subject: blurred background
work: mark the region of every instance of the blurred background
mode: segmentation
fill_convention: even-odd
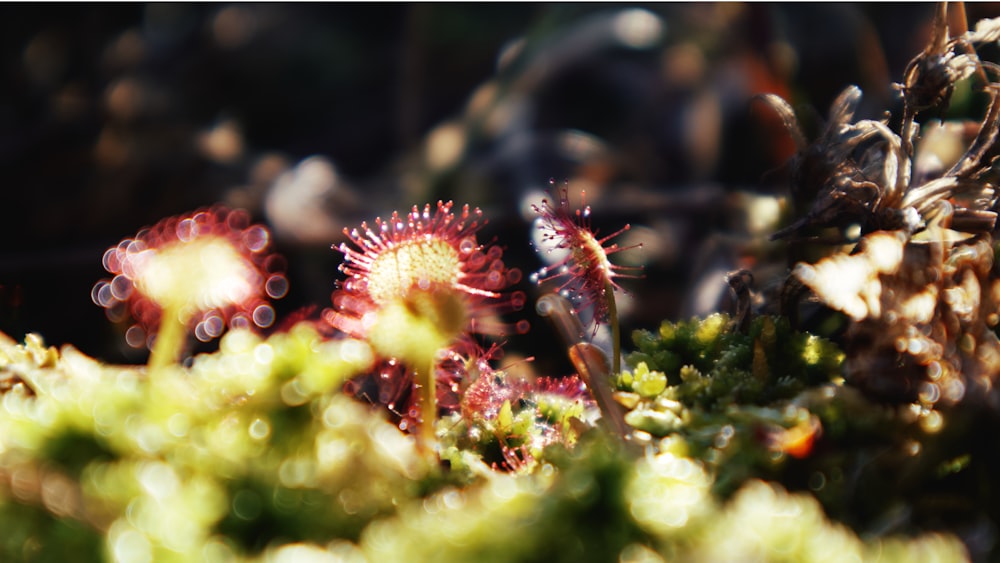
[[[107,276],[100,263],[104,250],[160,219],[217,202],[245,208],[272,228],[278,249],[288,257],[291,293],[276,307],[284,314],[310,304],[329,306],[341,256],[329,248],[343,239],[342,228],[441,198],[481,206],[490,222],[480,238],[506,245],[505,262],[528,273],[544,264],[532,248],[531,205],[554,179],[575,197],[585,188],[600,233],[634,226],[620,244],[643,243],[643,248],[616,255],[617,262],[645,266],[645,279],[622,281],[629,294],[622,305],[626,330],[731,307],[723,274],[739,267],[752,268],[759,286],[785,274],[785,247],[766,238],[788,216],[780,198],[787,190],[782,165],[795,150],[779,119],[753,96],[770,91],[790,100],[810,132],[818,129],[833,98],[848,84],[859,85],[865,94],[858,117],[876,118],[900,105],[890,83],[900,80],[907,62],[927,44],[934,6],[930,4],[522,4],[338,5],[334,4],[154,4],[0,5],[0,210],[0,330],[20,340],[26,332],[40,332],[50,344],[69,343],[106,361],[141,361],[144,352],[131,349],[89,296],[94,283]],[[532,310],[524,311],[534,328],[523,353],[539,355],[551,334]],[[998,4],[966,5],[970,21],[1000,15]]]

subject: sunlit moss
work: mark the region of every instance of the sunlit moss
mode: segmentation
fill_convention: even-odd
[[[665,452],[658,455],[645,457],[636,464],[634,474],[626,491],[631,513],[640,527],[655,535],[663,541],[681,539],[691,531],[704,525],[706,517],[711,515],[714,507],[710,489],[713,478],[700,464],[692,459]]]
[[[4,533],[0,535],[0,560],[11,562],[46,561],[100,561],[102,552],[102,533],[84,523],[69,517],[57,517],[42,506],[34,503],[23,503],[13,499],[4,494],[0,494],[0,520],[3,524]]]
[[[237,330],[226,334],[217,353],[197,356],[190,368],[171,369],[150,380],[135,368],[104,365],[68,347],[56,351],[34,337],[23,345],[0,341],[0,360],[24,380],[0,399],[0,476],[0,515],[33,514],[8,526],[15,541],[0,544],[5,560],[29,560],[28,550],[59,556],[53,540],[74,548],[74,561],[271,561],[296,557],[318,560],[562,561],[697,560],[726,553],[729,547],[773,559],[785,556],[808,560],[835,548],[867,557],[879,552],[903,560],[915,555],[961,554],[961,545],[948,536],[928,536],[914,542],[890,539],[867,545],[848,529],[820,518],[816,501],[756,481],[761,477],[784,478],[792,459],[809,456],[821,422],[830,439],[848,442],[873,431],[885,436],[919,426],[919,415],[892,419],[832,385],[815,385],[836,363],[840,353],[827,344],[788,331],[780,322],[753,324],[747,336],[723,330],[726,318],[718,317],[705,329],[695,321],[668,326],[669,344],[652,335],[641,345],[649,358],[666,351],[689,364],[672,373],[645,364],[622,374],[619,384],[636,397],[627,422],[662,439],[645,455],[635,456],[592,426],[593,407],[576,379],[525,381],[497,372],[484,375],[477,406],[499,401],[496,410],[457,412],[436,422],[448,472],[430,466],[412,439],[374,409],[337,391],[344,380],[369,367],[372,353],[365,343],[350,339],[326,340],[306,324],[267,338]],[[762,380],[753,373],[754,354],[748,342],[779,359],[781,346],[833,354],[835,358],[803,359],[805,379],[781,371]],[[835,496],[845,493],[845,480],[829,465],[819,465],[816,496],[836,508]],[[968,470],[967,457],[940,466],[956,473]],[[838,458],[818,457],[816,463],[836,463]],[[784,400],[797,387],[809,391]],[[746,535],[755,525],[767,531]]]
[[[588,439],[572,452],[555,455],[553,462],[526,476],[496,474],[480,485],[462,490],[444,490],[418,504],[403,508],[396,517],[372,523],[364,532],[360,544],[371,561],[603,561],[614,560],[624,547],[645,537],[629,517],[624,494],[631,463],[601,439]]]
[[[784,318],[762,316],[755,318],[746,334],[730,329],[728,316],[716,313],[703,320],[695,319],[675,323],[663,322],[658,335],[645,331],[638,331],[632,336],[638,350],[627,356],[628,363],[635,367],[635,372],[623,376],[618,385],[620,389],[652,395],[649,386],[636,387],[635,381],[649,377],[650,372],[666,374],[668,387],[661,392],[688,404],[698,404],[709,409],[715,405],[722,407],[730,403],[759,403],[789,397],[807,387],[830,381],[839,376],[843,354],[831,343],[808,334],[794,332]]]
[[[723,560],[738,552],[741,559],[757,561],[865,561],[869,560],[892,561],[920,560],[925,561],[963,561],[968,557],[964,546],[954,538],[932,535],[911,543],[893,539],[864,543],[848,528],[828,521],[818,503],[808,495],[788,493],[777,486],[753,480],[737,493],[719,519],[713,521],[713,525],[705,528],[705,534],[694,551],[695,560]]]
[[[261,549],[273,541],[357,536],[368,519],[393,511],[395,501],[420,492],[419,482],[430,468],[416,455],[412,440],[368,408],[331,390],[372,362],[368,346],[351,340],[325,341],[314,331],[300,327],[265,340],[247,331],[231,331],[222,341],[219,353],[198,356],[189,371],[177,367],[149,380],[135,368],[106,366],[68,347],[56,352],[34,337],[21,347],[8,341],[0,352],[8,369],[17,369],[26,391],[5,393],[0,406],[3,451],[0,470],[38,476],[39,488],[57,477],[70,484],[79,479],[79,491],[68,497],[48,497],[47,505],[106,533],[105,552],[109,560],[191,561],[201,559],[201,549],[220,531],[230,531],[234,540],[249,532],[252,542],[236,541],[235,550]],[[300,391],[291,402],[285,386],[298,382]]]
[[[666,376],[661,372],[649,369],[645,362],[640,362],[632,373],[627,372],[622,374],[622,382],[624,385],[631,386],[632,390],[645,398],[650,398],[658,396],[666,388],[667,382]]]

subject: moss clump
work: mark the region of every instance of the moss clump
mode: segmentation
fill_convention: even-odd
[[[5,341],[0,353],[3,369],[16,374],[21,382],[4,396],[0,410],[0,475],[5,475],[3,511],[17,514],[10,496],[37,507],[36,518],[19,522],[25,540],[73,533],[81,547],[73,560],[203,561],[205,550],[250,555],[287,542],[333,538],[356,539],[368,521],[393,512],[401,499],[426,493],[425,482],[445,484],[415,453],[414,443],[376,411],[332,390],[371,362],[364,344],[348,340],[327,341],[303,324],[267,340],[239,330],[224,337],[219,353],[198,356],[190,369],[174,368],[149,379],[137,368],[104,365],[68,347],[58,352],[31,338],[24,347]],[[4,560],[33,560],[8,542]]]
[[[730,318],[724,314],[714,314],[705,318],[673,323],[665,320],[657,334],[637,330],[633,337],[637,350],[627,356],[627,363],[635,368],[634,373],[624,373],[618,381],[619,390],[636,392],[645,398],[664,394],[687,405],[710,409],[723,409],[732,404],[762,404],[791,397],[806,388],[833,381],[839,377],[843,355],[833,343],[809,334],[793,331],[785,317],[756,316],[746,333],[731,330]],[[669,388],[654,392],[659,386],[658,378],[650,373],[658,373],[664,375]]]
[[[816,420],[829,427],[830,446],[839,452],[885,425],[886,415],[853,416],[866,403],[833,386],[815,386],[795,398],[759,404],[704,400],[701,394],[667,398],[685,383],[648,367],[631,371],[637,413],[673,413],[674,426],[640,456],[593,425],[594,407],[576,378],[525,380],[487,369],[465,393],[461,410],[437,421],[443,466],[430,466],[413,441],[375,406],[365,405],[340,391],[340,383],[369,367],[371,354],[361,341],[324,339],[306,323],[266,339],[238,330],[225,335],[218,352],[195,357],[190,368],[176,367],[149,378],[138,368],[105,365],[68,347],[55,351],[33,337],[23,346],[0,338],[1,368],[18,379],[0,402],[0,521],[9,533],[0,550],[2,560],[149,561],[322,561],[516,561],[705,560],[736,550],[769,559],[818,560],[835,548],[869,558],[881,551],[907,561],[917,553],[949,559],[962,555],[964,547],[951,536],[865,542],[844,526],[827,521],[813,497],[758,480],[766,476],[796,489],[795,476],[825,471],[829,481],[815,496],[836,509],[824,492],[856,494],[849,476],[831,473],[836,463],[856,464],[859,458],[817,453],[810,440],[819,440]],[[738,356],[725,349],[762,338],[701,329],[702,345],[716,349],[705,357],[706,377],[713,377],[712,363]],[[885,435],[911,432],[918,420],[900,418]],[[963,474],[969,466],[955,461],[942,478]],[[775,331],[793,341],[809,342],[809,337]],[[721,319],[709,319],[708,326],[725,326]],[[753,377],[753,357],[743,369]]]
[[[727,315],[719,314],[679,323],[664,322],[657,334],[638,330],[633,337],[638,350],[626,357],[633,369],[618,376],[619,397],[628,408],[626,422],[653,437],[670,436],[684,444],[685,452],[708,463],[718,475],[712,488],[721,495],[729,495],[751,477],[777,478],[785,471],[789,457],[808,457],[822,430],[821,421],[812,412],[791,402],[801,392],[824,385],[834,388],[838,382],[843,355],[832,342],[792,330],[784,318],[763,316],[753,319],[746,333],[735,330]]]

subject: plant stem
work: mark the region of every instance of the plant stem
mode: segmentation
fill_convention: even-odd
[[[418,436],[418,448],[425,452],[433,452],[435,448],[436,437],[435,426],[437,414],[435,370],[436,362],[432,356],[428,369],[422,373],[418,370],[415,374],[415,379],[421,384],[423,395],[421,399],[421,427]]]
[[[593,344],[584,341],[584,330],[567,299],[555,293],[540,297],[537,309],[539,314],[550,319],[566,345],[569,359],[590,390],[602,413],[602,421],[623,440],[627,440],[629,430],[620,406],[614,399],[611,383],[613,373],[618,373],[609,366],[606,352]],[[613,319],[612,328],[615,342],[614,349],[620,363],[619,333],[616,310],[612,301],[609,308]]]
[[[612,375],[619,373],[621,366],[621,342],[619,321],[614,293],[614,288],[609,279],[605,284],[604,293],[607,304],[609,323],[611,331],[612,349],[612,362],[610,371]]]
[[[611,374],[608,369],[606,354],[596,346],[585,342],[580,342],[569,347],[568,354],[571,361],[579,374],[585,381],[602,413],[601,422],[623,440],[627,440],[629,433],[629,429],[620,406],[614,399],[611,383]]]
[[[180,311],[173,307],[167,307],[162,311],[159,329],[155,338],[155,342],[149,358],[148,365],[150,373],[154,373],[168,366],[176,363],[182,351],[187,333],[185,324],[181,318]]]

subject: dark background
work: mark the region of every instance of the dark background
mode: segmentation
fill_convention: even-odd
[[[733,193],[784,194],[780,166],[793,150],[774,115],[750,102],[755,93],[775,92],[790,100],[813,130],[843,87],[856,83],[866,93],[859,117],[876,117],[899,106],[889,83],[900,80],[906,63],[924,47],[930,30],[932,4],[728,4],[630,5],[450,4],[389,5],[47,4],[0,6],[0,329],[16,339],[37,331],[51,344],[72,343],[87,353],[112,361],[142,361],[89,297],[92,285],[106,275],[100,263],[103,250],[162,218],[218,202],[245,207],[275,230],[277,246],[288,256],[291,294],[277,306],[283,314],[309,304],[328,307],[341,255],[330,250],[343,226],[443,197],[482,206],[491,220],[483,235],[507,246],[506,261],[528,272],[541,265],[530,246],[523,196],[553,179],[587,187],[597,226],[607,233],[626,222],[646,228],[646,279],[622,282],[641,305],[626,315],[626,327],[656,327],[660,319],[705,312],[690,300],[700,285],[724,286],[705,259],[715,255],[723,268],[747,265]],[[324,208],[329,237],[304,234],[266,208],[277,178],[317,155],[338,172]],[[635,47],[607,30],[626,11],[662,27],[652,41]],[[443,164],[433,156],[442,130],[460,136],[465,149]],[[1000,15],[996,4],[969,4],[969,20]],[[477,106],[487,83],[496,86],[492,114]],[[524,48],[500,64],[501,53],[520,37]],[[544,324],[527,311],[540,336],[546,336]]]

